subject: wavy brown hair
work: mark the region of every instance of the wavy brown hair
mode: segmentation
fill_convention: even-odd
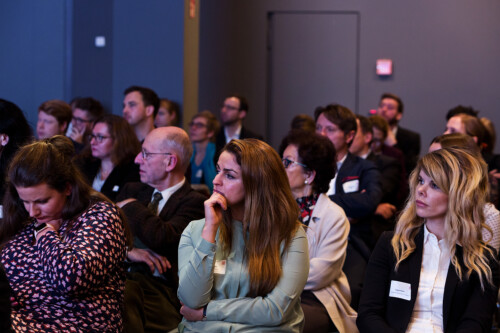
[[[445,218],[445,233],[444,238],[450,251],[451,261],[458,276],[462,281],[464,274],[468,279],[472,273],[477,273],[483,289],[485,280],[493,285],[492,272],[489,266],[489,258],[495,258],[493,250],[482,241],[482,228],[485,227],[483,211],[487,196],[488,190],[487,167],[485,162],[463,150],[454,148],[443,148],[422,156],[410,177],[410,194],[407,203],[398,220],[392,241],[392,245],[397,261],[396,268],[416,249],[415,237],[425,222],[416,212],[416,191],[420,170],[431,178],[441,191],[448,195],[448,208]],[[457,244],[463,248],[463,267],[460,263],[456,255]]]
[[[250,279],[250,288],[249,297],[265,296],[275,288],[282,274],[281,249],[282,243],[287,248],[294,236],[297,228],[301,225],[298,221],[299,208],[292,194],[284,167],[277,152],[267,144],[255,139],[247,139],[243,140],[233,140],[226,145],[223,150],[233,155],[240,166],[242,171],[242,178],[245,194],[243,225],[244,232],[248,232],[245,251]],[[224,218],[219,237],[226,251],[230,251],[232,236],[232,219],[230,210],[224,212]]]

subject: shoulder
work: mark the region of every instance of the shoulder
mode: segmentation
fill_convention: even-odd
[[[408,138],[415,139],[420,139],[420,134],[414,131],[398,126],[397,136],[398,135],[400,135]]]
[[[203,203],[206,199],[206,197],[199,192],[194,190],[191,186],[191,185],[186,178],[185,183],[175,192],[172,194],[178,199],[189,200],[196,201],[196,202],[200,201]]]
[[[118,216],[118,208],[112,203],[105,201],[99,201],[90,205],[90,207],[85,210],[81,215],[81,217],[85,217],[91,215],[100,215],[98,214],[111,215]]]
[[[327,217],[340,217],[344,218],[345,214],[344,210],[337,204],[328,198],[330,197],[323,193],[319,195],[318,200],[315,207],[313,211],[313,216],[317,214],[318,215],[324,215]]]
[[[260,135],[250,130],[244,126],[242,126],[240,137],[241,139],[252,138],[263,140],[263,137]]]

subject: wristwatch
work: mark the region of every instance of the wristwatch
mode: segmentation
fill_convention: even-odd
[[[206,316],[207,306],[209,304],[206,304],[203,308],[203,314],[202,321],[206,321],[207,320]]]
[[[37,226],[35,226],[34,235],[35,239],[37,235],[37,234],[49,227],[46,223],[42,223]]]

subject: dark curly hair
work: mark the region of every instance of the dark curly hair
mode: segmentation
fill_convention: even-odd
[[[336,152],[334,147],[329,139],[316,133],[312,133],[304,130],[291,130],[288,134],[282,141],[279,150],[281,156],[288,145],[296,145],[300,161],[299,162],[305,164],[309,170],[314,171],[316,174],[312,185],[313,189],[316,193],[324,193],[328,191],[330,182],[336,173]]]

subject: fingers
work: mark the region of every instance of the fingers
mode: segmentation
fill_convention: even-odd
[[[156,253],[150,250],[147,252],[149,252],[151,256],[151,260],[153,263],[155,268],[162,274],[172,267],[171,266],[171,265],[167,258]]]
[[[223,210],[227,210],[227,201],[225,197],[220,193],[216,191],[214,191],[210,198],[205,201],[205,206],[206,208],[211,207],[215,208],[218,204]]]

